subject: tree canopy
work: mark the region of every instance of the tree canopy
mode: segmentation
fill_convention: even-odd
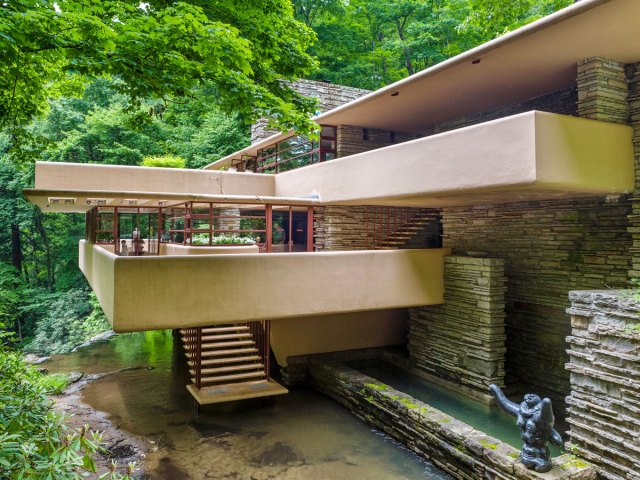
[[[183,2],[108,0],[5,0],[0,9],[0,126],[25,125],[46,111],[49,99],[82,89],[86,78],[113,77],[119,79],[115,89],[127,95],[132,105],[138,105],[142,100],[153,97],[167,101],[195,97],[204,83],[217,90],[220,108],[228,112],[242,113],[249,121],[268,114],[281,128],[296,127],[306,132],[313,127],[308,118],[315,102],[302,97],[281,81],[304,77],[316,64],[307,51],[316,37],[312,30],[294,19],[290,3],[286,0],[228,0]]]
[[[320,66],[313,74],[314,78],[328,80],[340,84],[371,89],[376,89],[433,65],[573,3],[572,0],[313,0],[293,0],[296,18],[316,31],[318,39],[309,52],[317,56]]]

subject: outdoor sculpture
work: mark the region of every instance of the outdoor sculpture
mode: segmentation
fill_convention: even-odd
[[[528,468],[542,473],[551,470],[552,466],[550,456],[550,451],[547,445],[549,441],[555,445],[562,445],[562,439],[559,433],[553,429],[554,421],[551,400],[547,398],[542,399],[536,394],[526,394],[522,403],[518,404],[508,400],[500,388],[496,385],[491,385],[490,389],[501,408],[510,414],[517,417],[517,424],[521,432],[521,437],[524,442],[520,456],[521,462]]]

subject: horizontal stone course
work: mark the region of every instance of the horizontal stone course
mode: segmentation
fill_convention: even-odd
[[[554,469],[546,474],[540,474],[528,469],[520,463],[518,450],[410,396],[340,363],[319,359],[311,359],[310,372],[314,386],[341,404],[359,418],[402,443],[457,479],[466,480],[505,480],[509,479],[528,480],[596,480],[596,468],[583,461],[566,454],[553,459]]]
[[[567,338],[569,361],[566,366],[571,375],[571,394],[567,397],[570,444],[568,448],[599,466],[601,477],[609,480],[640,479],[640,302],[635,291],[596,290],[592,291],[573,291],[568,295],[572,306],[566,310],[571,317],[572,332]]]
[[[551,397],[562,419],[564,398],[569,392],[569,374],[564,367],[567,362],[565,337],[570,334],[570,320],[565,311],[569,304],[567,297],[569,291],[580,288],[627,287],[630,259],[631,234],[627,230],[627,216],[630,212],[629,197],[621,196],[614,199],[590,198],[448,208],[443,209],[443,244],[459,254],[469,251],[485,251],[489,257],[503,258],[505,262],[506,290],[505,294],[507,346],[505,382],[521,394],[531,390]],[[477,219],[487,220],[482,224],[475,223]]]
[[[318,107],[320,114],[348,103],[369,93],[369,90],[312,80],[302,79],[293,82],[292,86],[297,92],[306,97],[318,99]],[[268,128],[268,119],[263,118],[251,125],[251,142],[255,143],[279,132]]]
[[[416,367],[431,375],[456,385],[467,387],[466,392],[475,391],[478,398],[490,403],[489,385],[494,383],[504,387],[504,364],[506,335],[504,326],[505,312],[504,296],[506,279],[504,275],[504,263],[503,259],[452,256],[445,258],[444,281],[444,304],[410,309],[408,344],[409,353]]]

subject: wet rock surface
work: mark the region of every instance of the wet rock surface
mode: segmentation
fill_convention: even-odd
[[[128,463],[134,462],[140,466],[140,474],[148,447],[147,443],[139,438],[119,430],[107,417],[104,413],[97,411],[89,405],[83,402],[81,395],[82,390],[91,383],[110,374],[97,374],[85,375],[81,372],[70,372],[68,376],[71,383],[63,394],[51,397],[54,402],[54,409],[66,416],[65,423],[68,427],[77,430],[87,425],[93,431],[98,431],[102,433],[105,450],[96,456],[96,463],[100,474],[108,472],[113,461],[117,462],[116,470],[122,473],[126,472]]]

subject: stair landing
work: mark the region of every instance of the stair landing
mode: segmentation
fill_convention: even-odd
[[[200,405],[219,403],[246,399],[287,394],[288,390],[272,379],[267,380],[208,386],[204,387],[199,390],[193,385],[188,385],[187,389]]]

